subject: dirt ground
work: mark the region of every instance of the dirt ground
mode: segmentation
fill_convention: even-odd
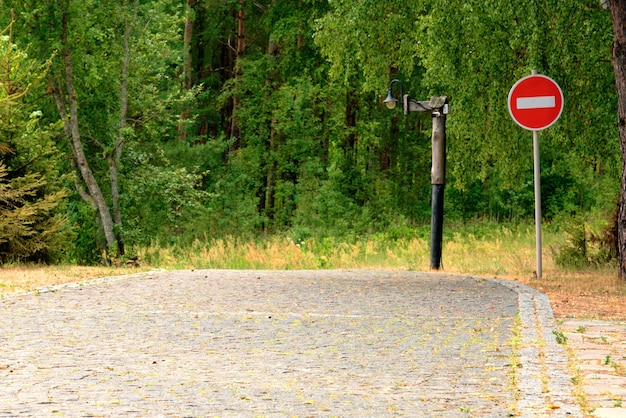
[[[608,320],[626,320],[626,298],[614,296],[598,296],[564,295],[557,293],[546,292],[550,298],[555,315],[558,318],[570,317],[603,319]]]
[[[610,320],[626,320],[626,281],[618,279],[614,274],[600,273],[571,274],[566,277],[551,277],[539,279],[535,278],[511,278],[545,293],[549,298],[556,318],[576,318]]]

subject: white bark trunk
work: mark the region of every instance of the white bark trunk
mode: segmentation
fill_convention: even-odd
[[[68,19],[67,10],[65,10],[63,17],[61,37],[62,45],[62,56],[64,64],[64,70],[65,86],[69,104],[69,118],[66,119],[69,126],[70,142],[78,169],[87,188],[87,192],[98,211],[102,225],[107,244],[107,248],[110,253],[114,251],[116,243],[112,219],[109,207],[99,186],[90,168],[85,155],[80,133],[78,119],[78,104],[73,82],[73,70],[71,58],[71,54],[68,39]]]

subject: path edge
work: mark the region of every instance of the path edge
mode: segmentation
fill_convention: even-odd
[[[518,402],[518,407],[522,416],[571,417],[584,417],[583,412],[574,395],[575,388],[568,371],[568,356],[563,344],[562,334],[556,322],[549,298],[545,294],[522,283],[510,280],[494,278],[482,278],[510,289],[518,294],[519,313],[521,325],[521,332],[518,353],[519,366],[517,372],[518,388],[520,395]]]

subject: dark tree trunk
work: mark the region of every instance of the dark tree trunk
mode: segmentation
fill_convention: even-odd
[[[119,179],[118,173],[122,155],[123,148],[126,140],[124,134],[127,123],[128,107],[128,82],[131,54],[130,44],[132,31],[136,21],[139,4],[139,0],[134,0],[132,17],[126,22],[123,45],[124,51],[120,89],[120,103],[119,126],[118,134],[115,143],[114,149],[108,157],[109,163],[109,169],[113,215],[113,220],[117,231],[116,235],[118,247],[118,255],[121,256],[125,254],[124,242],[121,234],[122,226],[122,216],[120,204]]]
[[[242,75],[242,69],[240,59],[243,57],[246,46],[246,33],[245,20],[246,18],[244,0],[238,0],[237,23],[237,40],[236,47],[235,78],[240,78]],[[241,102],[240,96],[236,94],[233,97],[231,121],[230,137],[235,139],[233,146],[234,150],[241,147],[241,129],[237,114],[237,110],[239,109]]]
[[[194,26],[194,9],[196,6],[196,0],[187,0],[186,5],[186,9],[183,44],[184,44],[184,60],[183,71],[184,75],[183,80],[183,90],[189,90],[193,87],[192,68],[193,60],[191,48]],[[178,136],[180,140],[185,140],[187,136],[187,131],[184,123],[189,119],[190,110],[185,108],[181,114],[181,121],[179,128]]]
[[[275,203],[277,164],[274,156],[276,152],[278,138],[277,137],[275,126],[278,122],[272,117],[269,125],[269,138],[266,147],[266,155],[270,157],[266,163],[265,190],[265,196],[263,196],[263,211],[259,212],[265,215],[267,222],[264,223],[264,230],[267,231],[272,225],[274,221],[275,209]],[[268,43],[267,53],[270,58],[275,59],[279,54],[279,49],[277,43],[270,39]],[[266,81],[267,85],[272,85],[273,79],[278,76],[270,74]],[[272,100],[268,95],[267,100]]]
[[[350,87],[346,93],[345,125],[348,130],[348,134],[345,140],[343,148],[344,150],[344,154],[348,160],[354,163],[356,163],[358,135],[356,129],[357,124],[358,102],[358,96],[354,88]]]
[[[622,162],[622,167],[618,221],[618,238],[617,247],[619,267],[619,277],[626,280],[626,0],[610,0],[609,5],[612,17],[614,32],[613,55],[613,62],[618,98],[618,124]]]

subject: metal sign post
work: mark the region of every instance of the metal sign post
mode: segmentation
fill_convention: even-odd
[[[521,79],[511,88],[508,99],[508,106],[511,116],[516,123],[525,129],[533,131],[534,177],[535,209],[536,243],[536,254],[537,264],[536,275],[538,279],[542,277],[541,199],[540,170],[539,130],[543,130],[556,122],[563,110],[563,94],[558,84],[548,77],[539,74],[533,69],[532,74]]]
[[[535,205],[535,224],[536,246],[536,278],[542,278],[542,238],[541,221],[542,217],[541,204],[541,193],[540,170],[540,161],[539,138],[539,131],[533,129],[533,143],[534,165],[534,183]]]

